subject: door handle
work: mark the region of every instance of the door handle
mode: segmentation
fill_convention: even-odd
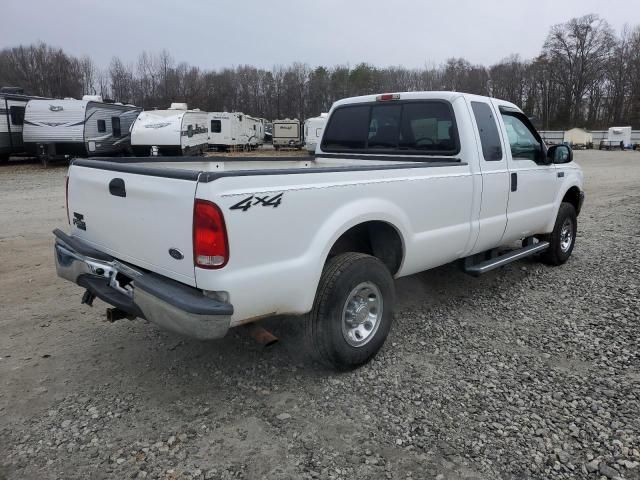
[[[511,173],[511,192],[513,192],[517,191],[518,182],[517,173]]]
[[[109,183],[109,191],[111,195],[122,197],[126,197],[126,192],[125,183],[122,178],[113,178]]]

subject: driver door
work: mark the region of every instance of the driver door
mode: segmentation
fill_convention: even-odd
[[[527,117],[522,113],[514,109],[500,107],[500,120],[509,147],[507,151],[507,161],[509,173],[509,197],[507,209],[507,225],[503,239],[505,243],[514,241],[531,235],[543,233],[545,228],[554,214],[556,191],[558,187],[558,181],[555,165],[546,163],[546,148],[537,132]]]

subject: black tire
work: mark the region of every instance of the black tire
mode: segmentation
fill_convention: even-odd
[[[327,262],[322,273],[312,311],[306,315],[306,339],[314,357],[322,363],[337,370],[350,370],[367,363],[380,349],[384,343],[392,324],[395,299],[395,290],[393,278],[386,266],[376,257],[354,252],[349,252],[334,257]],[[382,313],[377,317],[376,326],[372,327],[370,336],[360,341],[365,341],[362,345],[354,346],[347,341],[348,334],[343,332],[343,313],[352,292],[363,285],[373,285],[382,299]],[[379,303],[375,303],[370,307],[363,297],[359,297],[367,306],[364,318],[368,319],[367,313],[373,314]],[[367,298],[378,298],[376,293]],[[350,341],[358,342],[356,335]]]
[[[548,249],[541,254],[540,258],[542,262],[550,265],[557,266],[565,263],[570,257],[575,245],[577,230],[577,216],[576,211],[573,205],[564,201],[560,206],[553,231],[550,234],[540,237],[541,240],[549,241],[550,245]],[[566,223],[570,223],[570,242],[567,247],[567,238],[563,233],[563,228]]]

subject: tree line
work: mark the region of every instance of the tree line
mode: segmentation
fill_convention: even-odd
[[[354,66],[345,65],[312,67],[301,62],[265,69],[247,65],[216,70],[205,70],[174,59],[166,50],[156,53],[142,52],[135,63],[127,63],[115,56],[106,68],[100,68],[87,56],[78,58],[43,43],[0,50],[0,85],[22,86],[28,94],[52,97],[80,97],[85,94],[98,94],[115,101],[134,104],[146,108],[167,108],[171,102],[187,102],[190,107],[210,111],[239,111],[265,118],[307,118],[328,110],[334,101],[344,97],[383,92],[429,90],[452,90],[496,97],[516,103],[543,129],[566,129],[575,126],[601,130],[612,125],[630,125],[640,129],[640,26],[615,32],[606,20],[593,13],[551,27],[539,55],[531,60],[514,55],[490,66],[475,65],[462,58],[451,58],[441,65],[421,68],[379,67],[365,63]]]

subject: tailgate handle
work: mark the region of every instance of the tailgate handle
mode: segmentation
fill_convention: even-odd
[[[121,178],[113,178],[109,183],[109,191],[111,195],[122,197],[126,197],[125,181]]]

